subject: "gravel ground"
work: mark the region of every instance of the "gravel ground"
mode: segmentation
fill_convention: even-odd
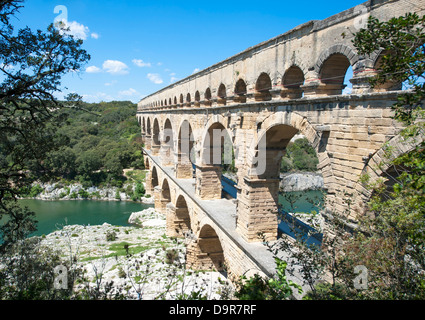
[[[220,292],[229,288],[228,285],[223,286],[220,282],[225,279],[219,272],[196,272],[184,269],[184,245],[183,240],[176,241],[166,236],[165,217],[151,208],[134,214],[137,218],[138,226],[124,227],[113,226],[107,223],[97,226],[68,225],[48,235],[43,239],[42,244],[58,250],[63,258],[69,260],[75,258],[76,264],[84,269],[88,282],[78,285],[83,288],[88,283],[93,287],[100,283],[100,288],[113,281],[111,293],[121,292],[128,299],[142,299],[146,300],[159,299],[175,300],[183,293],[189,295],[193,292],[200,292],[209,299],[220,299]]]

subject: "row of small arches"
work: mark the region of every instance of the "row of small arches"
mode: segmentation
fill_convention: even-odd
[[[187,95],[180,94],[179,98],[175,97],[155,102],[149,105],[151,107],[155,107],[174,106],[194,103],[195,106],[201,103],[201,101],[207,105],[212,102],[212,90],[208,87],[203,94],[203,99],[201,99],[201,94],[198,89],[194,94],[193,101],[190,93],[185,94]],[[255,99],[260,101],[266,101],[271,99],[271,95],[270,92],[273,88],[272,82],[270,76],[263,71],[258,78],[255,87]],[[285,74],[283,78],[282,84],[284,88],[298,89],[305,83],[304,75],[300,68],[296,66],[292,66]],[[233,98],[235,102],[242,103],[246,102],[246,98],[248,93],[247,84],[244,79],[239,78],[236,83],[234,89],[234,96]],[[225,104],[227,98],[227,88],[222,82],[217,89],[217,95],[216,99],[218,104]]]
[[[348,82],[347,76],[355,69],[357,74],[360,71],[357,62],[359,61],[356,55],[347,47],[342,50],[344,53],[338,52],[334,49],[321,63],[316,65],[315,69],[319,70],[318,75],[318,79],[306,79],[305,75],[308,70],[304,67],[294,64],[285,71],[279,85],[273,85],[272,79],[267,72],[261,72],[255,83],[254,92],[248,92],[248,83],[242,78],[238,78],[233,89],[233,96],[228,97],[226,85],[221,83],[217,89],[215,98],[213,99],[212,91],[209,87],[202,93],[198,90],[192,95],[188,93],[149,103],[145,107],[153,108],[162,107],[193,106],[200,106],[201,103],[206,106],[211,106],[213,101],[220,105],[225,105],[229,99],[236,103],[246,103],[248,95],[256,101],[267,101],[272,99],[272,93],[279,95],[283,99],[293,99],[302,98],[306,90],[305,83],[314,81],[318,82],[327,89],[321,91],[327,95],[336,95],[342,93]],[[378,52],[373,58],[366,61],[362,68],[369,71],[375,72],[379,67],[384,52]],[[351,68],[351,72],[347,71]]]

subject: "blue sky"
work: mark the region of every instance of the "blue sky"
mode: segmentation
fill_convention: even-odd
[[[135,102],[171,83],[210,66],[252,46],[283,33],[309,20],[320,20],[362,3],[358,0],[334,1],[227,1],[217,0],[212,2],[194,1],[165,1],[55,0],[27,0],[14,22],[17,27],[27,25],[35,29],[44,29],[56,19],[65,17],[73,33],[84,40],[83,47],[91,54],[91,59],[79,74],[67,75],[63,80],[63,85],[69,89],[57,95],[61,97],[70,92],[77,92],[88,102],[119,100],[130,100]]]

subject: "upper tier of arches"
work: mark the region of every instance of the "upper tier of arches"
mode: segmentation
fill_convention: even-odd
[[[146,103],[142,100],[138,107],[142,109],[164,109],[173,108],[221,106],[253,102],[277,100],[299,99],[305,96],[324,96],[346,94],[356,91],[358,86],[363,89],[368,82],[367,78],[374,75],[379,69],[381,58],[385,53],[381,52],[359,62],[359,58],[353,49],[343,45],[339,45],[330,48],[321,54],[313,68],[308,68],[300,63],[291,63],[286,69],[279,72],[264,71],[258,72],[258,76],[250,81],[241,74],[237,74],[232,84],[227,84],[224,80],[217,86],[208,85],[204,87],[194,87],[192,91],[175,93],[176,90],[166,90],[158,95],[158,99]],[[400,84],[392,84],[368,89],[368,91],[387,91],[401,88]],[[179,86],[183,91],[185,86]],[[169,91],[172,96],[167,97]],[[317,70],[312,73],[310,69]]]

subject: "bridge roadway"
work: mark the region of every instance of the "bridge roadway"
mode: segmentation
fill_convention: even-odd
[[[174,172],[174,167],[168,166],[169,167],[161,166],[160,156],[153,156],[151,150],[143,149],[145,156],[148,156],[153,163],[159,169],[167,176],[168,180],[172,182],[179,187],[182,192],[200,207],[209,218],[215,223],[214,227],[219,229],[241,249],[257,266],[263,273],[269,277],[275,275],[276,271],[276,264],[273,255],[262,242],[256,242],[252,243],[246,242],[236,230],[236,205],[234,199],[228,199],[202,200],[195,195],[195,179],[176,179]],[[299,284],[302,283],[300,275],[293,277],[288,274],[288,279],[292,280]],[[286,258],[282,253],[279,257],[284,260]]]

